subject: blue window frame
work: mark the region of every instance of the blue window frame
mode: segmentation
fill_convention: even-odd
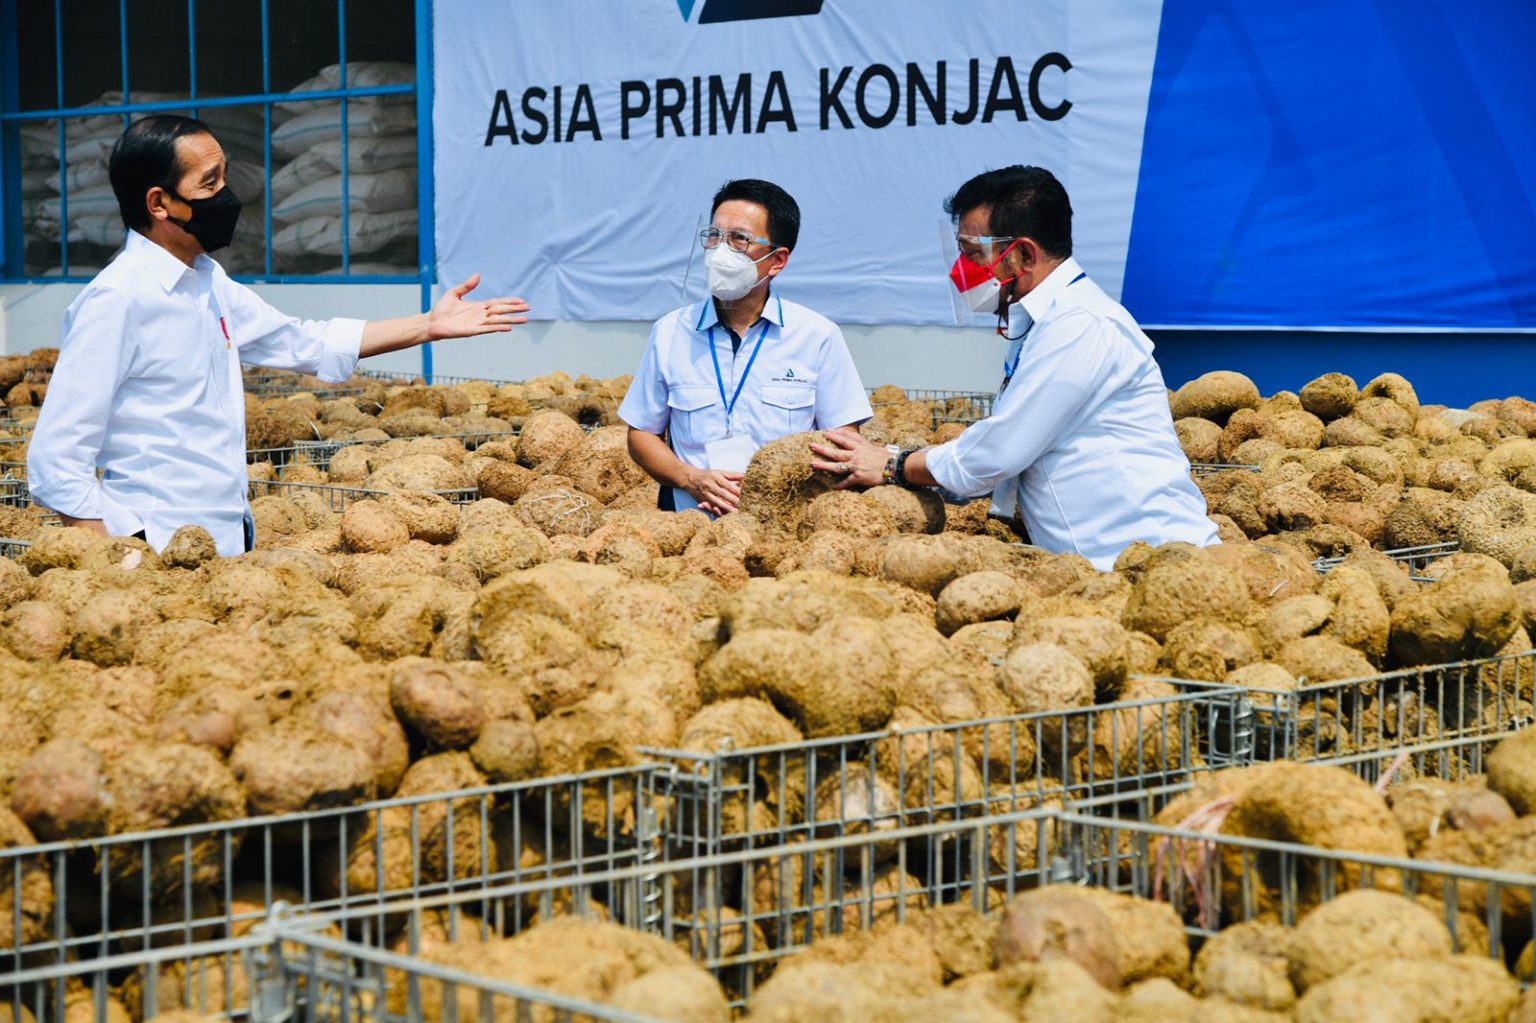
[[[330,0],[0,0],[0,282],[84,281],[110,256],[115,205],[104,178],[109,139],[136,117],[159,111],[181,112],[207,119],[260,198],[247,195],[242,227],[256,258],[223,260],[238,280],[275,283],[418,283],[424,308],[430,303],[433,268],[430,0]],[[274,200],[274,180],[295,195],[316,183],[312,201]],[[322,141],[309,145],[305,130],[283,132],[308,112]],[[244,148],[235,147],[224,126],[243,118],[248,129]],[[377,266],[378,238],[395,238],[386,266]],[[382,73],[381,53],[394,61],[391,73]],[[307,173],[284,175],[303,159]],[[405,63],[414,63],[414,75],[399,73]]]

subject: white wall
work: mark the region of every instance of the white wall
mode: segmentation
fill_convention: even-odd
[[[439,374],[517,380],[557,370],[602,377],[632,372],[641,355],[650,325],[639,321],[586,323],[547,321],[533,323],[512,333],[434,345],[434,370]],[[854,326],[844,328],[850,349],[867,386],[894,383],[905,387],[992,391],[1000,378],[1004,344],[985,328]],[[297,317],[318,318],[343,315],[374,319],[412,314],[419,310],[419,288],[401,285],[291,285],[258,285],[255,290],[279,308]],[[15,353],[58,344],[62,315],[81,287],[72,284],[0,285],[0,352]],[[374,368],[413,373],[420,370],[420,353],[411,350],[367,361]]]

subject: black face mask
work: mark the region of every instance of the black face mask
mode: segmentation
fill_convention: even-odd
[[[243,204],[227,184],[211,197],[198,199],[185,199],[175,193],[170,193],[193,210],[191,218],[185,221],[167,218],[198,240],[205,252],[210,253],[230,245]]]

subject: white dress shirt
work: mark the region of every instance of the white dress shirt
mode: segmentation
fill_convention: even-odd
[[[658,436],[670,428],[670,445],[681,461],[696,468],[709,469],[706,445],[733,435],[748,435],[756,447],[791,434],[861,422],[873,415],[868,398],[839,328],[826,318],[798,304],[770,295],[760,320],[749,329],[733,353],[731,331],[719,321],[714,301],[708,299],[670,312],[654,324],[645,353],[618,413],[626,425]],[[674,509],[681,511],[698,506],[692,496],[674,487]],[[726,408],[740,389],[727,423]]]
[[[333,383],[347,379],[356,367],[364,320],[299,321],[278,312],[245,286],[231,281],[216,261],[200,254],[192,267],[131,229],[123,251],[81,292],[65,314],[61,349],[28,453],[28,484],[35,502],[77,519],[101,519],[113,536],[144,532],[150,545],[160,550],[180,526],[194,524],[207,528],[225,557],[243,553],[248,512],[245,446],[245,411],[240,362],[313,374]]]
[[[1080,553],[1101,570],[1110,570],[1118,554],[1132,542],[1214,544],[1218,538],[1174,430],[1165,387],[1150,341],[1125,309],[1107,296],[1070,257],[1010,309],[1010,336],[1026,335],[1010,344],[1004,363],[1005,380],[990,417],[970,427],[957,439],[929,450],[926,467],[943,488],[964,498],[993,493],[993,512],[1007,516],[1019,509],[1033,542],[1050,551]]]

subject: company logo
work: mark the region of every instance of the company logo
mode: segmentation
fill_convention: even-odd
[[[676,0],[684,21],[706,24],[819,14],[823,5],[823,0]]]
[[[793,368],[787,370],[785,375],[786,379],[793,379],[794,375]]]

